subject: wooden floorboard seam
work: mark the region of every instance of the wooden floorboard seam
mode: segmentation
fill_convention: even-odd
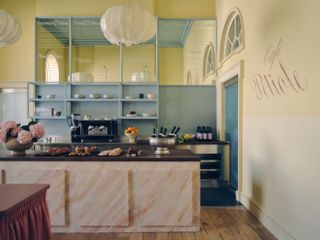
[[[201,224],[200,231],[196,232],[177,232],[137,233],[52,233],[52,240],[277,240],[277,238],[273,235],[260,223],[256,217],[243,207],[220,207],[214,208],[201,208]]]

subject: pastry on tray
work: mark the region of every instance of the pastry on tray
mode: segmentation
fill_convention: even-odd
[[[120,148],[114,148],[116,149],[112,149],[109,154],[109,156],[120,156],[122,152],[122,149]]]
[[[90,146],[77,146],[74,151],[70,152],[68,156],[90,156],[94,154],[96,150],[96,146],[88,147]]]
[[[67,154],[71,152],[71,149],[67,147],[63,147],[57,148],[59,147],[52,147],[54,148],[49,148],[47,151],[43,152],[38,152],[34,155],[37,156],[59,156]]]
[[[120,156],[123,152],[123,150],[122,149],[118,147],[119,148],[115,148],[111,150],[105,150],[99,153],[98,155],[101,156]]]
[[[100,156],[108,156],[111,150],[105,150],[103,151],[98,154]]]

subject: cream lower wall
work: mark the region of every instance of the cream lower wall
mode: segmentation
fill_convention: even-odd
[[[218,39],[220,39],[225,19],[233,8],[238,7],[242,15],[244,27],[244,48],[231,57],[220,66],[219,72],[220,76],[232,66],[241,60],[245,63],[241,73],[243,76],[239,94],[242,105],[240,105],[240,117],[243,123],[238,126],[243,133],[240,137],[239,151],[240,173],[240,182],[239,191],[242,197],[241,201],[248,207],[256,212],[259,219],[280,239],[289,239],[314,240],[319,239],[319,230],[318,223],[320,215],[318,200],[320,196],[316,183],[320,181],[319,166],[319,132],[320,115],[319,98],[320,81],[318,79],[319,59],[318,61],[320,33],[314,29],[315,23],[320,21],[319,9],[320,2],[312,0],[301,1],[281,0],[261,0],[257,1],[235,0],[217,0]],[[271,76],[279,91],[279,82],[287,94],[280,95],[275,92],[273,97],[265,82],[264,87],[267,95],[259,99],[253,87],[253,80],[257,74]],[[295,86],[295,91],[288,79],[289,77],[293,84],[297,83],[294,78],[300,79],[300,87]],[[282,68],[281,64],[286,70],[285,74]],[[273,84],[269,78],[269,84]],[[270,63],[273,59],[272,68]]]
[[[320,194],[318,186],[320,163],[319,159],[320,151],[320,143],[319,139],[320,133],[320,117],[286,117],[282,118],[244,118],[243,167],[244,184],[242,194],[249,199],[278,225],[294,239],[308,240],[315,239],[319,239],[320,232],[319,225],[320,210],[319,205]],[[278,232],[278,239],[284,239],[283,233]],[[271,230],[275,228],[270,224]]]

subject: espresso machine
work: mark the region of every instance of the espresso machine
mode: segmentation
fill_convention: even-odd
[[[118,140],[118,124],[117,120],[100,120],[82,119],[81,114],[72,114],[70,118],[68,118],[68,122],[71,130],[71,141],[74,142],[113,142]]]

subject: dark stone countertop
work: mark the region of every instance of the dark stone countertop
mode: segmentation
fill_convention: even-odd
[[[36,156],[34,152],[28,151],[25,156],[12,156],[9,151],[4,151],[0,152],[0,161],[72,161],[70,162],[79,161],[89,162],[96,161],[94,162],[100,161],[104,162],[105,161],[152,161],[175,162],[190,162],[194,161],[195,162],[200,161],[200,158],[195,154],[188,150],[184,150],[170,149],[170,154],[155,154],[155,151],[152,149],[142,149],[141,155],[134,157],[123,155],[116,157],[104,157],[96,155],[90,156],[85,156],[81,157],[79,156],[75,157],[63,156]]]
[[[88,145],[97,145],[101,146],[105,145],[128,146],[149,146],[149,141],[147,140],[140,140],[133,144],[132,143],[119,141],[113,142],[82,142],[84,143],[78,142],[73,142],[69,141],[61,142],[49,142],[51,143],[43,142],[36,142],[35,145],[50,146],[67,146]],[[192,141],[181,143],[176,141],[176,145],[209,145],[226,145],[229,143],[227,142],[218,140],[206,141],[190,140]]]

